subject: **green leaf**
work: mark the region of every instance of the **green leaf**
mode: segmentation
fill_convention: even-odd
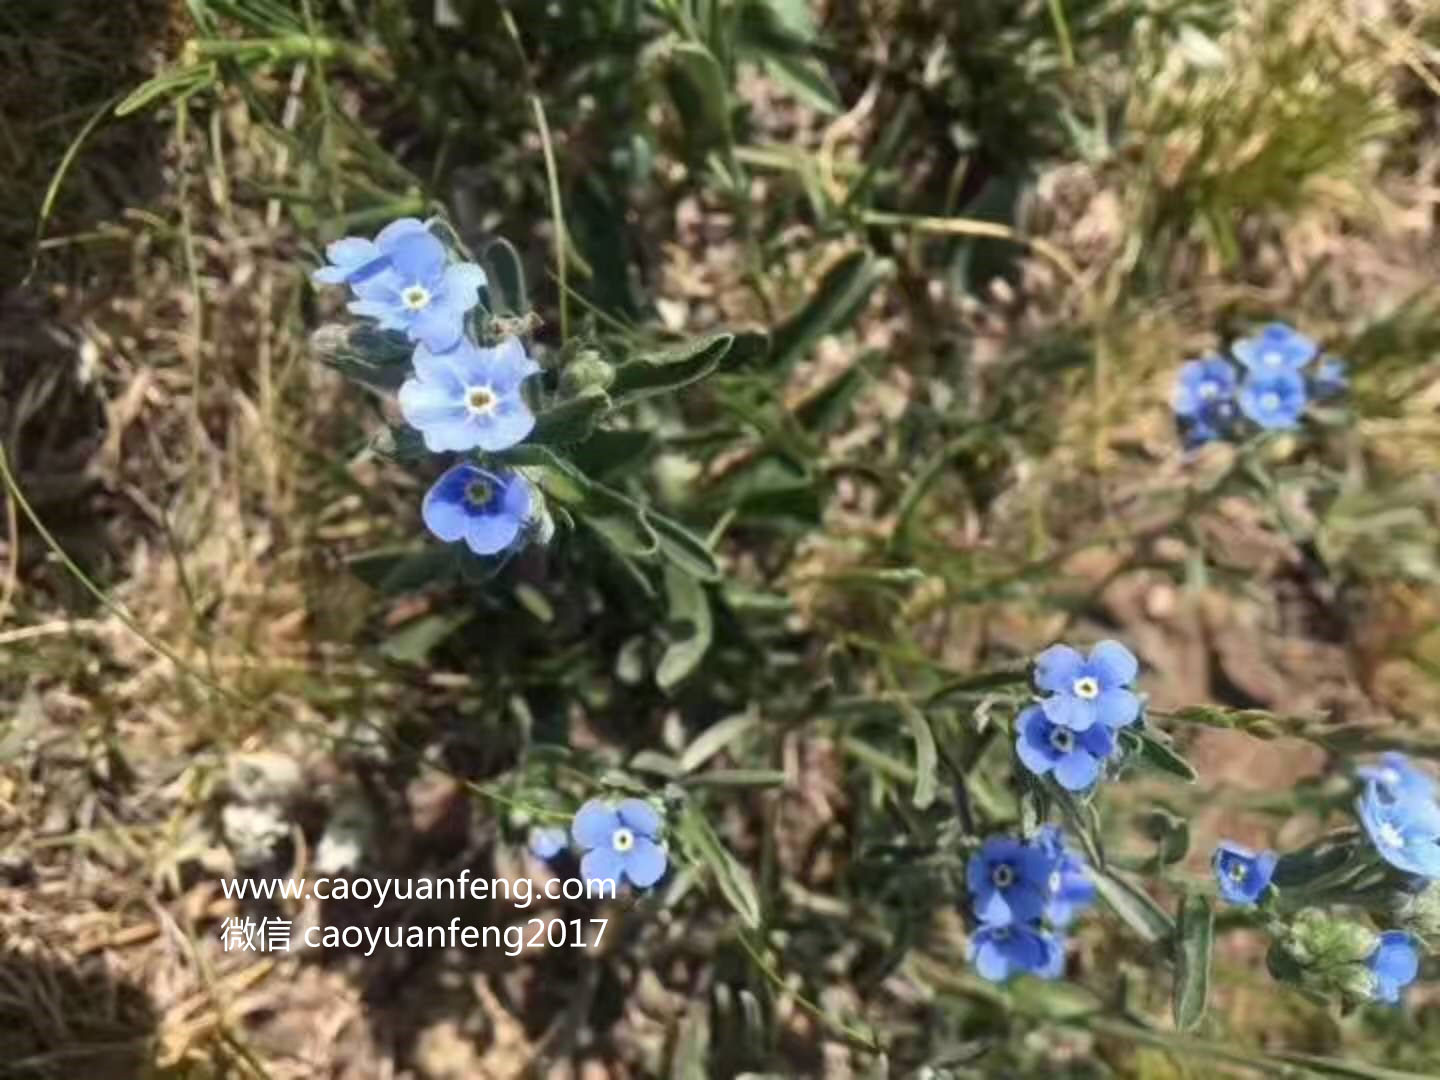
[[[662,44],[660,53],[664,58],[664,82],[680,116],[691,152],[699,157],[711,149],[729,144],[731,137],[728,85],[723,70],[713,54],[701,42],[672,39]]]
[[[1151,944],[1168,940],[1174,936],[1175,926],[1169,915],[1142,889],[1123,878],[1117,871],[1108,871],[1092,865],[1091,875],[1099,894],[1119,917],[1143,940]]]
[[[1369,846],[1356,829],[1346,829],[1323,837],[1301,849],[1281,855],[1275,865],[1272,881],[1275,886],[1283,889],[1300,888],[1340,871],[1358,854]]]
[[[670,691],[692,673],[704,658],[712,640],[712,623],[709,602],[703,585],[693,577],[670,565],[666,565],[664,575],[668,604],[668,620],[671,633],[680,635],[671,641],[661,659],[656,672],[656,683],[665,691]]]
[[[686,773],[692,772],[731,743],[742,736],[758,723],[759,717],[753,713],[747,712],[733,715],[718,721],[695,738],[680,756],[680,769]]]
[[[645,518],[659,540],[661,554],[676,568],[702,581],[718,581],[721,576],[720,568],[711,549],[699,536],[675,520],[652,509],[645,511]]]
[[[803,104],[825,115],[837,115],[842,108],[838,92],[822,64],[817,59],[776,52],[764,55],[763,62],[768,73]]]
[[[1056,783],[1051,777],[1046,780],[1046,791],[1060,808],[1072,832],[1080,842],[1090,862],[1098,869],[1103,869],[1108,865],[1098,823],[1093,807]]]
[[[114,112],[117,117],[123,117],[145,107],[160,98],[172,95],[179,97],[186,96],[215,83],[218,69],[216,63],[208,61],[163,73],[143,83],[116,105]]]
[[[730,350],[735,340],[734,334],[724,333],[705,338],[670,350],[639,357],[620,364],[615,369],[615,378],[609,389],[617,407],[660,394],[671,392],[704,378],[714,370]]]
[[[1183,1031],[1194,1030],[1204,1017],[1208,998],[1214,925],[1214,916],[1208,899],[1201,895],[1189,894],[1182,899],[1179,910],[1174,956],[1176,971],[1173,995],[1173,1014],[1176,1027]]]
[[[599,421],[610,411],[612,404],[609,395],[598,386],[584,388],[581,393],[539,414],[528,441],[536,444],[554,446],[569,446],[587,441],[594,432]]]
[[[903,699],[897,699],[897,703],[906,720],[916,745],[916,777],[912,800],[914,806],[924,810],[933,803],[937,788],[938,753],[934,733],[924,712]]]
[[[518,252],[511,243],[503,238],[496,238],[487,245],[481,255],[481,261],[488,277],[487,287],[492,311],[498,314],[522,315],[529,311],[529,306],[524,267]]]
[[[1157,845],[1156,860],[1161,865],[1172,865],[1184,859],[1190,847],[1190,831],[1188,822],[1183,818],[1163,810],[1157,810],[1145,816],[1144,831]]]
[[[465,611],[448,615],[429,615],[406,624],[394,633],[390,634],[380,646],[380,652],[391,660],[404,663],[419,664],[425,661],[431,651],[453,633],[474,618],[474,611]]]
[[[748,929],[759,929],[762,921],[762,910],[758,894],[749,872],[726,848],[696,805],[687,803],[680,823],[678,838],[690,861],[709,870],[727,901]]]
[[[1190,764],[1171,747],[1168,737],[1150,728],[1142,728],[1137,731],[1141,759],[1155,769],[1176,776],[1190,784],[1198,780],[1198,774]]]
[[[623,470],[637,464],[652,452],[660,443],[654,432],[645,430],[596,429],[590,437],[571,451],[571,455],[590,475],[602,475]]]
[[[819,432],[827,430],[840,423],[848,412],[853,399],[866,382],[867,373],[861,364],[855,363],[801,403],[794,411],[795,419],[809,432]]]
[[[773,333],[769,361],[772,366],[783,369],[804,357],[821,337],[845,328],[856,317],[873,290],[893,274],[893,263],[877,258],[867,249],[851,252],[840,258],[823,276],[815,292],[805,304],[782,323]]]

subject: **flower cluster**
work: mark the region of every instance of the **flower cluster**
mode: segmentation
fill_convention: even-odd
[[[638,888],[649,888],[662,878],[668,866],[668,857],[662,838],[664,825],[660,814],[650,802],[630,797],[613,806],[603,800],[593,799],[584,803],[574,815],[569,836],[582,852],[581,872],[586,880],[611,880],[618,886],[626,881]],[[528,845],[532,853],[544,861],[551,861],[567,850],[567,833],[559,827],[537,827],[531,831]]]
[[[969,860],[966,875],[974,913],[981,924],[970,937],[970,959],[983,978],[1002,982],[1017,974],[1034,974],[1044,978],[1056,978],[1063,972],[1065,944],[1061,933],[1096,897],[1085,861],[1068,850],[1058,829],[1046,825],[1028,842],[1008,837],[990,837]]]
[[[1088,790],[1100,777],[1106,760],[1116,752],[1117,732],[1139,720],[1141,699],[1130,689],[1138,672],[1138,661],[1124,645],[1108,639],[1095,645],[1087,657],[1068,645],[1053,645],[1035,659],[1035,685],[1044,695],[1039,702],[1024,709],[1017,718],[1016,752],[1022,764],[1037,776],[1052,775],[1057,783],[1069,791]]]
[[[1341,394],[1348,385],[1344,362],[1321,354],[1316,343],[1284,323],[1270,323],[1253,336],[1234,342],[1230,351],[1233,359],[1216,353],[1185,363],[1180,370],[1172,404],[1187,445],[1194,447],[1234,433],[1243,416],[1262,430],[1284,430],[1296,427],[1309,401]]]
[[[481,267],[471,262],[453,262],[444,244],[418,219],[404,218],[387,225],[373,240],[350,236],[327,246],[328,264],[312,275],[319,284],[347,284],[355,298],[348,306],[352,313],[376,320],[382,330],[402,333],[414,344],[413,373],[399,389],[399,407],[407,423],[419,431],[428,451],[497,453],[518,444],[531,433],[536,420],[522,392],[523,381],[540,370],[518,339],[510,336],[492,348],[479,345],[467,335],[468,319],[488,281]],[[496,555],[520,547],[543,528],[543,506],[525,476],[505,467],[466,462],[454,465],[437,480],[423,500],[422,517],[429,531],[445,542],[463,541],[476,556]]]

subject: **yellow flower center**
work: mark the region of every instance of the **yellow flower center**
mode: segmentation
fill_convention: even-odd
[[[612,836],[612,846],[615,851],[622,853],[627,852],[633,848],[635,841],[634,833],[628,828],[622,827],[615,830]]]
[[[401,300],[407,309],[413,312],[417,312],[424,309],[431,301],[432,297],[428,290],[419,284],[415,284],[403,290],[401,294]]]
[[[485,479],[477,478],[467,484],[464,495],[465,501],[473,507],[483,507],[489,503],[493,495],[494,490],[492,485]]]
[[[1268,411],[1272,411],[1278,409],[1281,403],[1278,394],[1270,392],[1262,395],[1260,402],[1263,408]]]
[[[1075,696],[1085,700],[1092,700],[1098,696],[1100,689],[1096,678],[1086,676],[1075,680],[1072,687]]]
[[[466,395],[466,400],[469,411],[474,415],[481,416],[487,416],[493,413],[498,403],[498,397],[489,386],[475,386],[468,389]]]

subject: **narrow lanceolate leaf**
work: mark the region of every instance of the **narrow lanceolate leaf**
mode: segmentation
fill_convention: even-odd
[[[1138,935],[1149,944],[1171,939],[1175,932],[1175,925],[1170,916],[1141,888],[1122,877],[1115,871],[1106,871],[1092,866],[1092,878],[1100,895],[1116,914]]]
[[[905,717],[916,745],[916,778],[912,802],[917,808],[924,809],[934,801],[937,785],[938,752],[933,732],[928,719],[922,711],[907,702],[901,701],[900,708]]]
[[[1174,956],[1176,971],[1173,998],[1173,1014],[1177,1028],[1188,1031],[1198,1026],[1204,1015],[1208,997],[1214,917],[1207,897],[1192,894],[1185,897],[1180,904]]]
[[[747,732],[757,724],[759,719],[756,714],[748,712],[733,715],[718,721],[695,738],[680,755],[681,770],[687,773],[693,771]]]
[[[845,328],[856,316],[875,288],[892,274],[894,265],[887,260],[877,258],[866,249],[844,255],[826,272],[811,298],[775,330],[771,340],[769,363],[781,369],[803,358],[821,337]]]
[[[539,414],[534,428],[528,437],[530,442],[541,445],[566,446],[578,444],[588,439],[595,430],[598,423],[611,408],[611,400],[605,391],[596,385],[586,388],[575,396]]]
[[[704,587],[698,580],[668,564],[664,573],[669,608],[668,619],[674,637],[661,659],[656,674],[656,682],[664,690],[671,690],[695,671],[710,647],[712,636],[712,622],[708,599]]]
[[[690,804],[685,808],[677,833],[677,838],[691,862],[701,865],[712,874],[720,891],[748,928],[759,929],[762,919],[760,899],[748,870],[727,849],[697,806]]]
[[[1141,757],[1147,764],[1156,769],[1192,783],[1198,779],[1198,774],[1192,766],[1172,748],[1167,737],[1148,729],[1143,729],[1138,732]]]
[[[643,355],[618,365],[609,392],[618,407],[647,397],[673,391],[702,379],[711,373],[727,355],[735,341],[734,335],[723,333],[660,352]]]
[[[488,276],[488,289],[492,310],[499,314],[522,315],[529,311],[528,295],[523,264],[517,251],[510,242],[502,238],[496,238],[487,245],[480,257]]]

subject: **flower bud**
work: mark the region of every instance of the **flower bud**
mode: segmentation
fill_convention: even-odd
[[[1311,908],[1300,913],[1273,944],[1267,956],[1267,965],[1273,977],[1314,993],[1340,997],[1350,1005],[1373,999],[1377,981],[1368,963],[1380,942],[1378,934],[1361,924],[1331,917]]]
[[[581,350],[563,369],[560,379],[560,389],[566,397],[576,396],[591,387],[606,389],[613,383],[615,376],[615,368],[603,359],[599,353],[592,349]]]
[[[1417,881],[1418,888],[1397,887],[1386,898],[1385,909],[1399,927],[1424,937],[1440,935],[1440,880]]]

